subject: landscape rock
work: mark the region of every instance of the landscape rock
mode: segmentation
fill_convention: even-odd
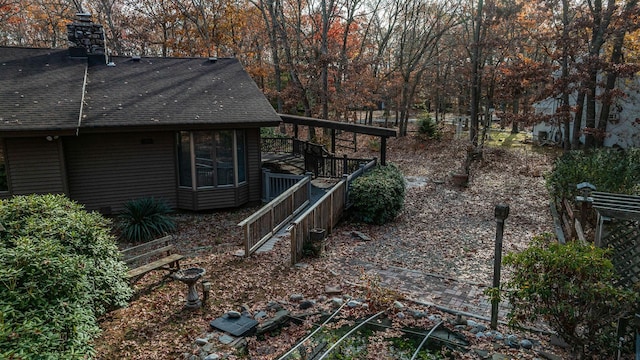
[[[269,315],[264,311],[260,311],[255,314],[254,319],[259,320],[261,320],[267,317]]]
[[[330,300],[332,306],[335,308],[339,307],[343,305],[344,301],[342,298],[335,297]]]
[[[299,308],[303,310],[308,309],[314,306],[315,305],[315,301],[313,300],[305,300],[300,303]]]
[[[342,289],[341,289],[340,285],[326,285],[325,288],[325,293],[331,295],[337,295],[342,293]]]
[[[267,310],[272,311],[278,311],[283,310],[283,306],[279,303],[275,301],[271,301],[267,303]]]
[[[347,306],[353,308],[360,306],[362,304],[359,301],[355,300],[350,300],[349,302],[348,300]]]
[[[219,355],[217,354],[210,354],[203,359],[204,360],[217,360],[221,359]]]
[[[530,340],[526,339],[524,339],[519,342],[520,346],[525,349],[532,349],[533,345],[533,344]]]
[[[488,359],[489,357],[489,352],[485,350],[479,349],[475,349],[473,350],[480,358],[484,359]]]
[[[234,337],[224,334],[218,337],[218,341],[219,341],[222,343],[227,345],[233,342],[235,339]]]
[[[399,301],[395,300],[393,305],[395,306],[393,307],[399,310],[401,310],[405,308],[405,305]]]
[[[520,345],[519,344],[517,336],[513,335],[508,335],[505,339],[504,341],[505,345],[506,345],[513,348],[519,348]]]
[[[490,337],[494,339],[495,340],[500,341],[504,340],[504,336],[499,332],[495,330],[487,330],[489,331],[484,331],[484,334],[488,337]]]
[[[214,344],[210,343],[208,343],[203,346],[202,345],[201,351],[207,355],[210,353],[214,350]]]
[[[352,231],[351,234],[354,237],[358,238],[363,241],[371,241],[371,238],[365,234],[359,231]]]
[[[200,346],[202,346],[208,343],[208,339],[204,338],[197,338],[195,341],[196,344]]]
[[[290,300],[293,301],[300,301],[304,299],[304,296],[301,294],[293,294],[290,296]]]
[[[462,325],[466,326],[467,324],[467,319],[463,316],[460,314],[458,314],[453,321],[453,324],[456,325]]]
[[[494,360],[505,360],[512,359],[512,357],[507,355],[496,353],[492,355],[491,359]]]
[[[226,314],[229,319],[237,319],[241,317],[243,315],[240,312],[236,311],[228,311]]]

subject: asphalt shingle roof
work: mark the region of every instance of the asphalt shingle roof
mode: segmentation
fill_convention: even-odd
[[[115,66],[90,66],[82,124],[82,128],[92,128],[117,126],[184,125],[224,124],[278,122],[280,118],[260,90],[242,67],[238,60],[225,58],[212,61],[200,58],[143,58],[137,61],[130,58],[111,58]]]
[[[0,47],[0,133],[6,131],[53,130],[75,130],[78,124],[83,82],[86,65],[86,61],[80,61],[69,58],[66,50]]]
[[[118,128],[157,126],[219,126],[241,124],[249,124],[257,126],[270,126],[278,123],[280,118],[257,86],[245,71],[237,59],[222,58],[214,61],[204,58],[143,58],[136,61],[131,58],[112,57],[113,66],[101,64],[88,66],[80,131],[86,130],[97,131]],[[67,50],[35,49],[0,47],[0,131],[20,131],[76,129],[80,115],[80,105],[87,59],[69,59]]]

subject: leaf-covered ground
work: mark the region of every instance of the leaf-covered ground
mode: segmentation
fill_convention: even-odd
[[[139,296],[126,308],[114,311],[101,320],[102,334],[96,341],[97,359],[176,359],[194,351],[193,340],[207,331],[211,320],[244,304],[253,310],[262,310],[268,301],[275,300],[287,304],[291,294],[299,293],[310,299],[324,295],[326,284],[342,284],[344,293],[367,295],[365,290],[347,285],[363,279],[341,277],[335,269],[344,259],[357,258],[383,266],[391,265],[483,283],[490,283],[492,271],[493,243],[495,236],[494,206],[499,203],[509,204],[511,211],[505,227],[505,251],[524,249],[534,235],[553,229],[542,175],[550,169],[550,158],[529,150],[485,149],[483,158],[473,163],[469,187],[462,190],[449,184],[449,176],[460,169],[466,152],[465,142],[448,138],[439,142],[427,141],[411,136],[389,140],[388,159],[398,165],[409,179],[405,209],[395,222],[386,226],[373,226],[343,222],[329,239],[329,256],[317,259],[306,259],[306,267],[289,267],[288,241],[280,241],[273,251],[246,259],[232,255],[241,248],[242,238],[237,223],[258,208],[252,207],[226,212],[222,211],[200,214],[178,214],[177,242],[181,252],[190,256],[181,266],[202,266],[208,271],[205,277],[212,282],[211,299],[206,307],[193,311],[183,310],[186,293],[184,284],[173,281],[164,281],[158,272],[150,273],[138,283]],[[290,326],[278,335],[259,341],[255,338],[249,339],[249,359],[271,359],[284,352],[305,334],[308,324]],[[373,241],[356,243],[345,238],[344,232],[358,230],[370,236]],[[375,152],[365,147],[373,142],[358,140],[364,146],[359,156],[377,156]],[[521,358],[529,358],[530,354],[520,353]]]

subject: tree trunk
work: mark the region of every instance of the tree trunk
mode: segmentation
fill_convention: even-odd
[[[477,147],[478,143],[479,121],[479,108],[481,92],[480,71],[480,35],[482,24],[483,0],[478,0],[478,7],[476,10],[476,20],[474,23],[473,46],[471,59],[472,73],[471,99],[470,118],[471,125],[469,131],[470,140],[473,146]]]
[[[563,148],[566,153],[571,149],[570,124],[571,119],[570,114],[569,91],[568,87],[569,69],[568,63],[569,57],[568,51],[569,31],[569,0],[562,0],[562,16],[563,20],[562,43],[562,66],[561,73],[562,83],[561,112],[561,116],[563,128]]]
[[[574,119],[573,130],[572,149],[580,149],[580,138],[582,130],[582,124],[585,95],[584,91],[580,91],[577,98],[576,105],[576,110]]]

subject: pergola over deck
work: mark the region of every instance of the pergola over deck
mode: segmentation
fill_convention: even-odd
[[[380,137],[380,162],[382,165],[386,165],[386,141],[388,137],[394,137],[397,135],[396,131],[397,130],[372,126],[340,122],[286,114],[278,114],[284,123],[314,127],[319,127],[331,129],[331,152],[335,154],[336,134],[336,130],[340,130],[350,132],[375,136]],[[295,136],[297,139],[297,130]]]

